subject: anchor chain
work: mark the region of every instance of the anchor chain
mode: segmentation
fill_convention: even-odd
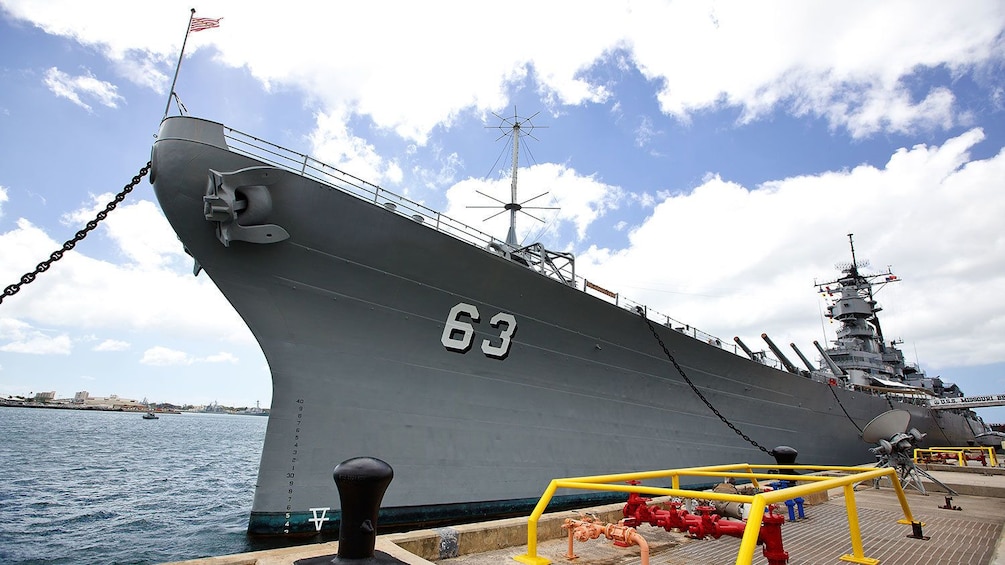
[[[843,405],[835,390],[834,391],[834,386],[828,385],[828,387],[831,391],[835,399],[847,418],[856,428],[860,434],[864,431],[854,420],[847,411]]]
[[[636,310],[646,322],[651,332],[658,342],[667,357],[677,370],[680,375],[702,402],[726,425],[738,435],[753,446],[765,453],[771,455],[771,451],[758,443],[744,433],[719,412],[699,390],[689,378],[673,356],[657,332],[653,324],[645,314],[641,307]]]
[[[5,287],[0,297],[0,305],[4,299],[17,293],[21,287],[34,281],[39,274],[48,270],[52,264],[62,258],[64,253],[73,249],[77,243],[85,238],[89,232],[95,229],[100,221],[104,220],[110,212],[117,207],[150,170],[152,163],[148,161],[124,188],[116,195],[112,201],[108,202],[104,209],[98,212],[93,220],[87,222],[86,227],[76,232],[75,236],[64,243],[60,249],[51,253],[48,259],[38,264],[34,271],[24,274],[18,282]]]

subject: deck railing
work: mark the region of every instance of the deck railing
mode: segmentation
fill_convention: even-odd
[[[933,458],[945,463],[950,459],[961,467],[967,466],[970,459],[968,455],[972,456],[976,455],[982,460],[985,466],[989,465],[993,467],[998,467],[998,461],[996,457],[994,447],[986,446],[953,447],[949,446],[941,447],[938,446],[929,448],[918,448],[914,449],[913,460],[916,463],[927,463]]]
[[[487,246],[493,243],[505,245],[488,234],[419,203],[348,173],[305,154],[294,151],[225,126],[225,138],[230,148],[234,151],[312,179],[359,198],[384,207],[461,240],[479,246]]]

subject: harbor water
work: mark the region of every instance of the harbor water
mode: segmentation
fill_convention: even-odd
[[[256,540],[247,538],[246,530],[268,417],[215,414],[161,414],[158,420],[144,420],[139,413],[0,407],[0,564],[156,563],[263,549],[286,544],[284,540]]]

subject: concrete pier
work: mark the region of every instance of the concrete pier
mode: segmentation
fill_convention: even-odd
[[[1005,469],[975,466],[963,467],[932,465],[921,467],[958,493],[950,503],[959,510],[941,508],[947,502],[938,485],[924,480],[927,496],[909,488],[905,491],[914,518],[925,523],[923,533],[929,540],[910,539],[911,526],[896,523],[903,515],[891,485],[860,484],[854,491],[865,556],[886,565],[1005,565]],[[517,563],[511,558],[526,552],[527,521],[527,517],[378,536],[376,548],[408,564],[480,565]],[[840,488],[807,502],[806,519],[783,524],[782,535],[790,565],[838,564],[842,555],[851,552],[845,502]],[[734,538],[694,540],[683,535],[644,525],[636,529],[648,542],[651,564],[671,564],[734,565],[741,540]],[[292,565],[298,560],[337,553],[337,542],[184,561],[174,565]],[[565,518],[578,518],[581,513],[569,511],[545,515],[538,524],[538,555],[557,563],[566,563],[567,537],[561,525]],[[575,544],[578,564],[633,565],[641,563],[639,547],[619,548],[603,538]],[[621,518],[621,504],[584,510],[603,522],[615,522]],[[758,548],[752,564],[766,563]]]

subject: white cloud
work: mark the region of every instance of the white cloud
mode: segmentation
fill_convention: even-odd
[[[3,215],[3,204],[8,201],[7,188],[1,185],[0,186],[0,217],[4,216]]]
[[[232,354],[228,352],[221,352],[214,355],[211,355],[201,360],[208,363],[228,363],[235,364],[238,362],[238,358]]]
[[[372,144],[352,133],[348,126],[349,116],[344,109],[329,113],[319,113],[316,117],[318,125],[310,137],[312,148],[312,156],[325,163],[336,163],[339,169],[351,172],[356,176],[377,184],[393,184],[400,181],[401,173],[395,164],[385,162],[377,153]]]
[[[139,362],[144,365],[163,366],[191,365],[194,361],[190,355],[184,352],[160,346],[158,346],[145,350]]]
[[[101,234],[110,238],[127,259],[141,269],[155,269],[167,267],[188,260],[174,233],[163,214],[152,201],[145,200],[137,200],[127,204],[118,204],[115,210],[101,224],[102,230]],[[114,200],[114,193],[106,193],[98,195],[90,195],[91,203],[86,207],[66,213],[61,220],[65,226],[76,228],[95,218],[98,212],[104,210],[108,202]]]
[[[436,156],[436,163],[439,165],[439,169],[431,168],[424,168],[420,166],[416,166],[412,171],[412,175],[420,181],[424,187],[434,190],[438,190],[455,182],[459,170],[463,169],[464,164],[459,155],[455,152],[445,154],[438,146],[434,152]]]
[[[712,175],[690,193],[665,198],[630,235],[630,246],[623,249],[591,248],[580,255],[576,272],[686,323],[692,323],[727,340],[735,335],[758,337],[764,330],[778,342],[794,341],[808,347],[813,339],[824,342],[817,316],[821,304],[812,287],[813,280],[836,276],[833,263],[849,260],[846,241],[838,234],[854,233],[859,258],[872,257],[878,270],[891,263],[904,282],[884,290],[879,299],[895,302],[882,316],[888,338],[901,337],[914,343],[932,367],[989,363],[1005,358],[1005,340],[1001,339],[1005,305],[996,295],[1005,287],[1005,236],[999,226],[1005,207],[996,179],[1005,178],[1005,152],[985,160],[971,161],[968,151],[985,137],[977,128],[936,146],[922,145],[898,150],[882,168],[862,165],[850,170],[782,179],[751,189]]]
[[[11,353],[18,353],[40,355],[69,355],[72,350],[72,342],[68,335],[61,333],[56,335],[51,331],[44,331],[33,327],[29,324],[13,318],[0,318],[0,351]]]
[[[284,8],[290,17],[310,13],[290,25],[276,25],[274,8],[267,4],[211,2],[199,14],[227,13],[222,27],[190,36],[188,53],[213,45],[217,59],[232,67],[245,67],[267,87],[299,88],[320,105],[317,147],[363,161],[381,175],[393,172],[348,131],[329,122],[367,115],[378,127],[423,145],[434,126],[448,127],[461,112],[499,110],[508,103],[506,91],[533,75],[545,99],[556,105],[617,102],[608,83],[589,77],[591,67],[610,58],[639,70],[659,88],[658,99],[663,111],[687,122],[694,113],[729,105],[743,110],[741,121],[757,120],[778,108],[795,114],[819,116],[857,136],[947,126],[961,122],[953,96],[939,87],[912,97],[904,81],[920,70],[945,69],[951,73],[1001,61],[1003,4],[994,1],[969,3],[966,8],[939,0],[887,2],[787,2],[770,9],[756,3],[715,0],[669,3],[652,0],[628,2],[532,2],[528,0],[509,3],[509,12],[528,16],[520,22],[500,22],[494,5],[457,2],[413,3],[304,4]],[[6,9],[15,17],[28,19],[48,31],[103,50],[133,82],[166,91],[188,13],[171,2],[136,3],[6,0]],[[331,21],[355,22],[331,33]],[[135,21],[159,21],[165,25],[137,26]],[[547,31],[562,27],[560,43]],[[445,13],[450,15],[449,33],[442,32]],[[317,37],[325,37],[325,49],[317,49]],[[269,30],[269,41],[262,41],[263,29]]]
[[[638,10],[639,30],[631,35],[634,58],[647,77],[666,82],[658,97],[664,111],[686,120],[695,112],[730,104],[744,109],[744,122],[762,117],[780,105],[795,113],[826,117],[834,127],[847,127],[853,135],[866,135],[876,131],[897,131],[952,122],[951,96],[937,87],[915,102],[907,93],[904,80],[920,69],[947,68],[951,70],[990,63],[1001,57],[1000,25],[1003,6],[992,2],[973,4],[966,11],[946,2],[898,2],[878,4],[865,2],[824,3],[796,2],[772,11],[750,2],[667,4],[643,3]],[[686,53],[691,56],[673,57],[666,53]],[[716,18],[702,18],[712,11]]]
[[[167,93],[168,75],[162,69],[170,68],[173,73],[189,14],[188,9],[181,9],[173,2],[149,2],[142,6],[115,0],[98,1],[87,5],[71,1],[33,2],[29,0],[4,0],[4,10],[13,17],[27,19],[48,33],[72,38],[84,45],[97,48],[115,63],[121,75],[135,84],[153,89],[159,93]],[[196,34],[188,42],[186,53],[191,54],[207,43]]]
[[[635,142],[638,147],[645,147],[649,144],[653,137],[662,133],[655,127],[652,119],[647,116],[643,116],[640,120],[640,122],[635,131],[636,135]]]
[[[848,129],[854,138],[867,137],[880,131],[899,133],[909,133],[916,129],[932,130],[937,129],[947,129],[955,125],[954,96],[950,91],[944,88],[936,88],[931,91],[924,100],[914,104],[906,90],[882,91],[869,92],[869,98],[861,101],[845,115],[832,112],[829,117],[832,123],[839,123]]]
[[[595,220],[617,206],[624,193],[620,188],[603,183],[592,176],[583,176],[563,165],[545,163],[518,170],[520,185],[541,188],[537,193],[518,193],[518,200],[526,206],[526,214],[517,215],[517,238],[520,243],[530,239],[540,239],[544,232],[554,239],[566,225],[571,228],[571,240],[580,241],[586,237],[586,230]],[[492,179],[466,179],[452,186],[447,192],[448,206],[444,214],[488,233],[500,234],[508,232],[509,214],[503,213],[498,201],[509,202],[512,181],[508,175]],[[558,209],[535,209],[535,207],[552,208]],[[489,194],[490,198],[477,193]],[[494,215],[491,220],[484,221]]]
[[[117,93],[117,87],[109,82],[99,80],[89,73],[87,74],[73,77],[53,67],[46,71],[44,82],[51,92],[60,97],[66,98],[91,113],[92,107],[81,99],[81,96],[91,99],[104,106],[111,108],[117,108],[119,102],[123,102],[124,98]]]
[[[132,51],[125,54],[122,59],[114,61],[118,73],[135,84],[149,89],[160,94],[166,94],[169,86],[169,75],[161,70],[164,65],[164,57],[148,52]]]
[[[94,347],[92,351],[109,352],[115,352],[128,350],[131,346],[131,344],[124,341],[112,339],[106,339]]]
[[[227,363],[236,364],[239,358],[228,352],[222,352],[202,358],[198,358],[182,351],[176,350],[161,346],[156,346],[146,350],[143,354],[140,361],[141,364],[155,366],[165,366],[192,365],[198,363]]]
[[[110,238],[113,260],[127,259],[120,263],[88,256],[85,244],[67,253],[16,295],[6,299],[3,305],[6,315],[29,322],[42,321],[50,327],[84,330],[156,330],[162,335],[183,338],[224,336],[235,343],[254,344],[253,338],[245,325],[206,275],[192,276],[192,259],[188,257],[164,218],[149,201],[140,200],[128,205],[120,205],[87,238]],[[62,244],[25,219],[19,219],[16,228],[0,235],[0,280],[16,280]],[[93,218],[93,208],[89,206],[66,216],[70,223]]]

